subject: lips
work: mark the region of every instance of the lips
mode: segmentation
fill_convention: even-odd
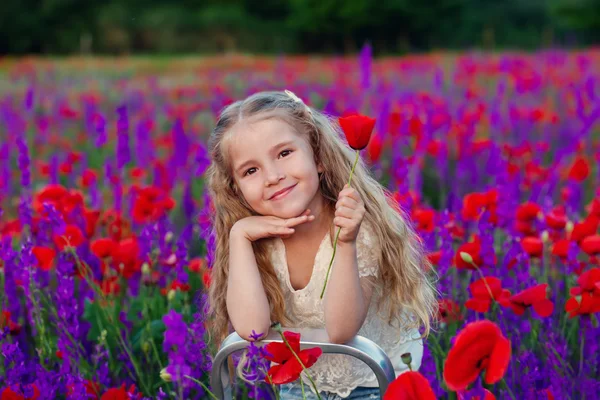
[[[296,184],[290,186],[279,191],[273,194],[269,199],[270,200],[272,200],[277,196],[281,194],[286,194],[296,186]]]

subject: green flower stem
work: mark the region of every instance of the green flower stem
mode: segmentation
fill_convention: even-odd
[[[324,284],[322,291],[320,295],[320,299],[323,299],[331,269],[333,264],[336,252],[338,238],[342,227],[339,227],[334,241],[333,248],[333,253],[327,271]],[[360,151],[356,150],[356,155],[354,163],[350,173],[350,176],[348,181],[348,185],[350,185],[354,171],[359,159],[359,152]]]
[[[200,381],[188,375],[184,375],[185,378],[189,379],[198,384],[214,399],[216,400],[220,400],[208,389],[208,387]]]

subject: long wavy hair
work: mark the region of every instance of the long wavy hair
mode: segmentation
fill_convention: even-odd
[[[315,161],[324,167],[320,182],[320,190],[329,207],[334,208],[339,193],[347,182],[355,157],[355,152],[348,146],[337,120],[309,107],[294,95],[289,95],[284,92],[269,91],[254,94],[244,100],[233,103],[223,110],[210,137],[208,145],[211,163],[207,171],[208,188],[215,211],[212,216],[216,245],[210,292],[210,311],[211,329],[219,344],[229,332],[229,318],[226,305],[227,284],[229,269],[229,232],[236,221],[256,214],[246,202],[234,181],[228,150],[229,132],[234,125],[246,119],[279,118],[294,127],[311,145]],[[378,309],[384,313],[389,323],[403,329],[424,328],[423,336],[428,336],[437,308],[437,293],[427,271],[431,271],[420,241],[404,212],[392,198],[391,193],[371,176],[363,161],[359,160],[352,177],[352,187],[358,191],[366,207],[365,220],[372,228],[380,245],[379,260],[380,272],[377,285],[379,293]],[[289,320],[285,312],[283,292],[270,259],[266,239],[253,242],[255,258],[271,309],[271,321],[278,321],[285,325]]]

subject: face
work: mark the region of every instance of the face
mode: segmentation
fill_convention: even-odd
[[[289,124],[279,119],[273,118],[259,120],[255,122],[243,122],[233,127],[229,143],[229,152],[234,180],[248,204],[259,214],[276,216],[282,218],[290,218],[300,215],[308,208],[314,213],[323,208],[324,200],[320,193],[318,172],[322,172],[322,167],[316,165],[311,147],[303,137]],[[281,190],[286,190],[278,195]]]

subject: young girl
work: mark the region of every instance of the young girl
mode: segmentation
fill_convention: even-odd
[[[370,174],[361,160],[356,167],[350,188],[346,185],[356,155],[345,142],[337,123],[304,103],[290,91],[257,93],[224,109],[209,140],[209,150],[212,163],[207,172],[209,188],[215,210],[216,249],[210,296],[211,311],[219,342],[229,333],[229,322],[241,337],[252,341],[252,332],[267,333],[272,322],[279,321],[285,327],[325,329],[331,342],[344,343],[357,334],[371,339],[383,349],[393,362],[397,375],[409,369],[401,360],[401,354],[412,353],[412,370],[419,369],[423,350],[420,327],[428,334],[436,306],[435,291],[426,274],[427,267],[420,241],[387,191]],[[319,391],[323,391],[327,398],[379,398],[378,383],[374,374],[363,362],[348,356],[324,354],[309,371]],[[323,300],[320,296],[333,250],[334,235],[341,226],[336,253]],[[281,386],[282,399],[303,397],[298,383]]]

